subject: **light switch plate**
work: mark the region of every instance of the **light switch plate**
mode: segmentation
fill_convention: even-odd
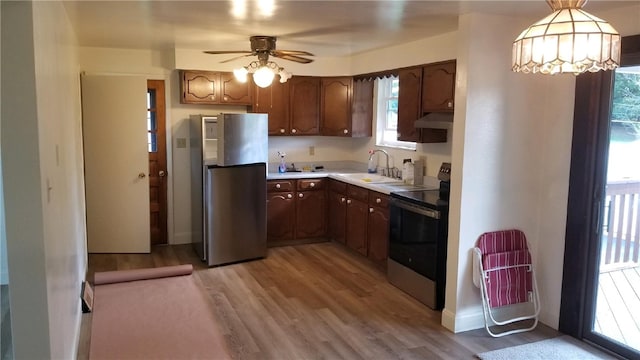
[[[177,138],[176,140],[177,142],[176,147],[179,148],[186,148],[186,138]]]

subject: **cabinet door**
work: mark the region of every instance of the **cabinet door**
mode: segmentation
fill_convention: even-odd
[[[319,135],[319,125],[320,79],[315,77],[306,77],[292,77],[289,81],[289,110],[291,129],[290,131],[291,135]]]
[[[282,193],[267,193],[267,242],[273,242],[294,239],[295,213],[295,200],[292,192],[286,192]]]
[[[368,204],[365,202],[348,198],[347,203],[346,244],[351,248],[366,256],[367,254],[367,234]]]
[[[369,206],[368,229],[368,257],[372,260],[378,263],[385,263],[387,259],[388,249],[389,227],[389,212],[388,208],[373,206]]]
[[[321,80],[321,111],[320,115],[322,124],[322,135],[329,136],[351,136],[351,115],[352,77],[328,77]]]
[[[422,107],[423,113],[434,112],[454,112],[454,106],[456,67],[456,60],[446,62],[430,64],[423,67]]]
[[[289,82],[285,83],[281,83],[275,80],[269,87],[265,88],[254,86],[254,100],[252,110],[255,113],[268,113],[268,135],[289,135],[290,131],[288,110],[289,98]]]
[[[253,85],[252,81],[247,81],[244,83],[237,81],[233,73],[221,73],[220,78],[220,103],[225,104],[252,105],[252,94],[251,89]]]
[[[337,192],[331,191],[329,193],[329,202],[328,217],[329,219],[328,230],[330,238],[341,243],[345,243],[346,219],[346,195]]]
[[[296,194],[296,221],[295,238],[298,239],[322,237],[326,235],[326,191],[303,191]]]
[[[374,100],[374,80],[360,80],[353,83],[353,97],[351,121],[351,137],[371,137],[372,135],[373,112]]]
[[[183,70],[181,73],[181,103],[192,104],[215,104],[219,103],[220,82],[220,73],[215,72],[199,71]]]
[[[422,79],[422,67],[407,69],[399,71],[398,116],[398,121],[397,128],[398,140],[403,141],[411,141],[415,142],[419,140],[420,135],[419,130],[415,128],[414,123],[421,115],[421,101]]]

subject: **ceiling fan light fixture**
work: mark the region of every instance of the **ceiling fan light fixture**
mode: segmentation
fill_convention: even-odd
[[[247,75],[249,72],[247,68],[248,67],[243,67],[235,69],[233,71],[236,80],[242,83],[246,83],[247,79]]]
[[[285,68],[279,68],[278,70],[278,74],[280,78],[280,83],[286,83],[286,81],[292,77],[292,74],[284,69]]]
[[[608,22],[592,15],[581,9],[587,0],[546,0],[554,12],[523,31],[513,43],[512,52],[512,68],[514,72],[551,74],[564,73],[573,73],[577,75],[587,71],[592,72],[614,69],[620,65],[620,35]]]
[[[267,66],[261,66],[254,72],[253,77],[255,84],[261,88],[265,88],[271,85],[275,75],[273,71]]]

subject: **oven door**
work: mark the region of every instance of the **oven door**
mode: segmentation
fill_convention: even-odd
[[[434,281],[437,281],[438,245],[441,230],[440,221],[441,212],[414,204],[392,197],[390,205],[390,219],[389,258]]]

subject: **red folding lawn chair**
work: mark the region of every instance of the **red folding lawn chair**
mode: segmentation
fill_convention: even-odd
[[[532,259],[524,232],[512,229],[484,233],[478,239],[474,249],[473,264],[473,280],[475,285],[481,289],[484,316],[486,330],[491,336],[496,337],[532,330],[537,326],[538,316],[540,311],[539,298]],[[533,319],[533,324],[529,326],[519,326],[513,325],[500,332],[494,332],[489,328],[495,325],[499,328],[518,322],[522,322]]]

